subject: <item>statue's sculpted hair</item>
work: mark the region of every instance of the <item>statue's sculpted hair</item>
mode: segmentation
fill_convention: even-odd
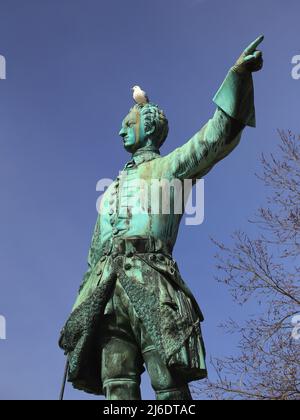
[[[153,139],[156,147],[160,148],[166,139],[169,131],[168,121],[163,111],[156,105],[152,103],[146,103],[144,104],[136,104],[133,108],[133,110],[137,110],[144,119],[145,127],[145,131],[151,129],[155,124],[155,130],[153,134]]]

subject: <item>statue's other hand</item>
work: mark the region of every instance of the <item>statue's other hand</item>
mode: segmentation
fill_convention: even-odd
[[[262,52],[256,49],[259,44],[264,40],[264,35],[260,36],[247,47],[243,52],[235,64],[232,68],[235,71],[239,73],[251,72],[255,72],[261,70],[263,66],[263,61]]]

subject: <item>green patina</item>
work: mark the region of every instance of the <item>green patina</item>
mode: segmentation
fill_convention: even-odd
[[[127,204],[130,197],[136,198],[135,205],[140,207],[138,186],[129,185],[127,181],[142,180],[146,186],[154,179],[179,180],[192,179],[194,183],[208,173],[216,163],[228,155],[239,143],[244,126],[255,126],[255,117],[252,72],[262,68],[262,55],[255,49],[263,39],[260,37],[246,49],[228,74],[214,98],[217,108],[213,117],[189,141],[166,156],[161,157],[159,151],[168,134],[168,122],[163,112],[154,104],[135,105],[124,120],[120,133],[125,149],[133,155],[119,176],[107,190],[103,197],[93,236],[88,258],[88,270],[84,278],[72,312],[61,334],[60,345],[68,356],[69,364],[69,380],[75,388],[98,394],[105,394],[107,399],[140,399],[140,376],[146,365],[157,399],[191,399],[187,384],[191,381],[206,377],[205,352],[200,326],[203,318],[200,308],[181,276],[177,265],[172,256],[182,215],[172,211],[168,214],[135,211]],[[170,194],[171,208],[174,209],[174,195]]]

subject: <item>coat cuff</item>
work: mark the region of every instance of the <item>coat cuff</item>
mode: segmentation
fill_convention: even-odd
[[[244,124],[252,127],[256,126],[255,110],[254,101],[254,91],[252,74],[250,73],[239,74],[231,69],[228,73],[224,81],[213,99],[214,103],[228,115]]]

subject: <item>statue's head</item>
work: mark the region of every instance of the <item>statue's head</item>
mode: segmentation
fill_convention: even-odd
[[[168,122],[162,110],[161,110],[155,105],[151,103],[147,103],[143,104],[138,104],[133,107],[125,118],[122,123],[122,127],[119,134],[123,139],[125,149],[130,153],[134,153],[139,149],[148,146],[150,146],[158,150],[164,142],[168,133]]]

